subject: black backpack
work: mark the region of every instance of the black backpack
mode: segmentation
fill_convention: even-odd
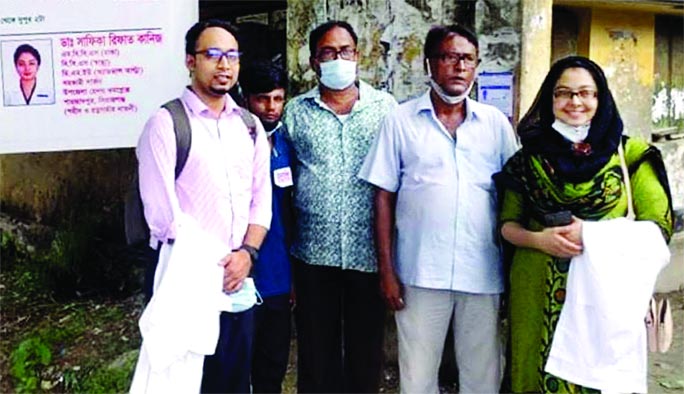
[[[133,179],[126,196],[125,203],[124,221],[126,241],[128,245],[137,245],[149,242],[150,233],[148,225],[144,215],[144,211],[139,186],[138,170],[136,169]],[[170,113],[173,122],[176,139],[177,155],[175,169],[175,177],[177,180],[184,167],[187,160],[191,145],[191,130],[188,116],[180,99],[178,98],[161,105]],[[247,127],[254,143],[256,140],[256,124],[253,117],[248,110],[240,107],[240,116]]]

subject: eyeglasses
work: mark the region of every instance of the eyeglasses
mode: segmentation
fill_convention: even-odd
[[[576,91],[571,90],[567,89],[558,89],[553,92],[553,98],[560,100],[567,101],[572,100],[576,96],[581,100],[587,100],[592,99],[597,97],[597,91],[592,89],[583,89]]]
[[[320,50],[317,54],[316,58],[322,62],[326,62],[334,60],[338,57],[345,60],[352,60],[357,52],[355,48],[349,47],[344,47],[338,50],[333,48],[324,48]]]
[[[219,63],[224,56],[229,64],[235,64],[239,62],[240,57],[241,53],[234,49],[230,49],[225,52],[217,48],[209,48],[205,50],[196,51],[195,54],[203,54],[207,60],[210,60]]]
[[[472,68],[478,65],[479,59],[474,54],[464,53],[449,52],[445,53],[437,54],[435,57],[443,63],[447,65],[455,65],[463,61],[466,68]]]

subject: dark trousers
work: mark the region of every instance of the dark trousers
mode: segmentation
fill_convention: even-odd
[[[252,347],[254,327],[254,307],[246,311],[237,313],[222,312],[220,318],[220,333],[215,354],[205,357],[201,389],[201,393],[250,393],[250,369],[252,357]]]
[[[379,293],[379,283],[377,274],[307,264],[301,261],[295,261],[295,286],[297,297],[296,318],[298,349],[298,393],[378,393],[382,365],[385,308]]]
[[[155,275],[161,248],[161,242],[159,242],[157,248],[158,249],[153,249],[146,245],[138,245],[137,249],[139,252],[139,258],[144,262],[145,268],[143,287],[143,292],[146,304],[150,301],[153,294]]]
[[[254,350],[252,364],[252,388],[254,393],[280,393],[282,390],[281,386],[287,369],[289,354],[291,330],[290,294],[283,294],[263,298],[263,304],[255,307],[255,325]]]

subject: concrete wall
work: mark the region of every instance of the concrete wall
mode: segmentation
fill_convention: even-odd
[[[625,125],[625,133],[631,136],[640,136],[650,140],[651,128],[651,100],[653,89],[655,42],[654,14],[624,10],[619,12],[611,9],[594,8],[592,12],[591,19],[590,46],[589,57],[598,63],[603,68]]]
[[[2,204],[1,210],[15,216],[48,224],[59,223],[74,214],[85,214],[89,210],[98,210],[106,213],[121,209],[122,199],[126,191],[136,163],[132,148],[111,150],[83,151],[0,155],[0,200]]]

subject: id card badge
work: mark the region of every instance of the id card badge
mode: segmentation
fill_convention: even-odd
[[[274,182],[276,186],[283,188],[288,187],[293,185],[293,178],[291,169],[288,165],[288,167],[284,167],[279,169],[274,170]]]

